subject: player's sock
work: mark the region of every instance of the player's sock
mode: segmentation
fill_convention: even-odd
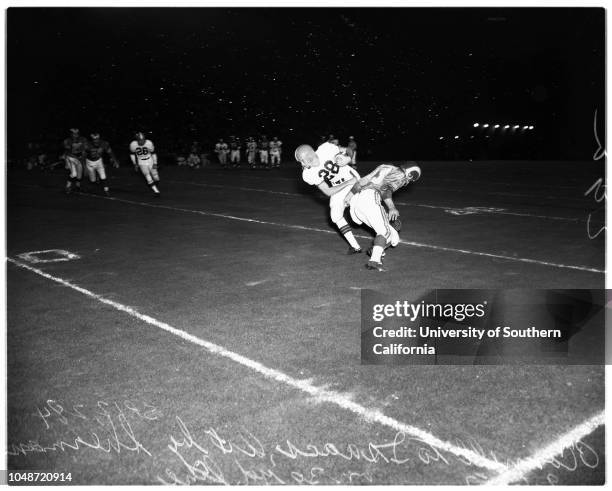
[[[374,240],[370,260],[378,263],[382,263],[382,257],[387,241],[383,235],[377,235]]]
[[[374,245],[372,249],[371,260],[380,263],[382,260],[382,255],[384,250],[382,246]]]
[[[360,245],[359,244],[355,238],[350,226],[347,223],[346,225],[339,227],[340,231],[351,246],[352,247],[356,249],[360,249]]]

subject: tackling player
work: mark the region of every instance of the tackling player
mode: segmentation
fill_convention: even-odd
[[[280,168],[281,154],[281,150],[282,142],[275,136],[270,143],[270,153],[271,167]]]
[[[80,183],[82,178],[83,168],[83,161],[85,149],[85,146],[87,142],[85,138],[79,135],[79,129],[75,128],[71,128],[70,131],[71,136],[67,138],[63,141],[64,157],[66,168],[69,172],[69,177],[66,184],[65,190],[66,194],[71,194],[73,184],[77,191],[80,190]]]
[[[153,143],[147,139],[144,133],[138,132],[135,136],[136,139],[130,143],[130,158],[136,170],[140,169],[147,183],[152,190],[155,197],[160,197],[160,192],[158,187],[159,183],[159,176],[157,168],[157,157]]]
[[[319,146],[315,152],[310,145],[300,145],[295,151],[295,159],[302,164],[302,178],[307,183],[318,187],[325,195],[329,197],[330,217],[332,221],[338,228],[349,244],[348,254],[359,253],[361,249],[348,223],[344,217],[345,204],[343,199],[359,178],[359,174],[348,165],[350,158],[344,153],[344,149],[327,142]]]
[[[91,183],[96,183],[96,174],[98,175],[105,194],[109,196],[109,189],[106,178],[106,174],[103,159],[103,153],[107,156],[115,168],[119,167],[117,159],[116,159],[108,142],[104,140],[102,140],[99,133],[91,133],[91,141],[87,141],[85,146],[86,166],[87,173]]]
[[[356,182],[345,196],[344,205],[350,205],[351,218],[358,224],[364,223],[374,230],[377,234],[374,240],[370,260],[365,266],[369,269],[383,271],[382,258],[384,250],[390,246],[395,247],[399,242],[398,232],[400,228],[399,213],[392,200],[392,193],[412,182],[418,180],[422,172],[415,162],[408,162],[400,165],[384,164],[380,165],[372,172]],[[381,197],[388,208],[388,213],[381,204]]]

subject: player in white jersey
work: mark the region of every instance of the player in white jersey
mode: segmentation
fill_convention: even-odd
[[[281,156],[281,149],[282,143],[277,137],[273,137],[273,138],[270,142],[270,155],[271,167],[280,168]]]
[[[157,157],[153,143],[147,139],[144,133],[140,132],[135,134],[136,139],[130,143],[130,158],[136,170],[140,169],[141,172],[145,178],[147,183],[156,197],[160,197],[159,184],[159,176],[157,168]]]
[[[399,242],[399,232],[401,225],[399,218],[399,212],[392,201],[392,193],[421,177],[421,171],[415,162],[408,162],[400,165],[386,164],[379,165],[374,171],[359,180],[344,197],[344,205],[350,205],[351,218],[358,224],[364,223],[375,231],[376,235],[372,249],[370,261],[366,264],[366,268],[381,271],[385,271],[382,264],[382,257],[385,249],[390,246],[395,247]],[[382,198],[388,209],[388,213],[381,203]]]
[[[361,248],[356,240],[350,227],[344,216],[345,205],[343,199],[360,177],[358,173],[348,165],[350,159],[346,154],[344,149],[327,142],[319,146],[315,152],[310,145],[300,145],[295,152],[295,159],[302,164],[302,178],[307,183],[318,187],[325,195],[329,197],[330,215],[331,220],[339,229],[349,244],[349,254],[361,252]]]
[[[229,151],[227,143],[225,143],[223,139],[219,139],[215,146],[215,153],[217,153],[218,159],[221,167],[225,168],[227,165],[227,155]]]
[[[246,142],[246,147],[247,161],[251,169],[256,169],[256,163],[257,143],[253,137],[249,137]]]

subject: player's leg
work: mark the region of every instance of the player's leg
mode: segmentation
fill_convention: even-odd
[[[382,204],[380,194],[373,189],[367,190],[367,199],[362,202],[362,212],[364,216],[364,222],[372,228],[377,234],[374,240],[370,260],[367,266],[370,269],[382,270],[382,257],[385,249],[390,246],[395,247],[399,242],[399,236],[396,230],[390,225],[387,213]]]
[[[73,158],[66,156],[65,159],[65,167],[68,171],[68,178],[66,183],[65,190],[66,194],[69,194],[72,190],[73,185],[76,178],[76,168],[73,161]]]
[[[109,189],[105,168],[101,159],[96,163],[95,170],[96,172],[99,177],[101,186],[102,186],[103,190],[106,195],[109,195]]]
[[[93,184],[96,182],[96,172],[94,162],[90,161],[91,160],[86,160],[85,163],[85,172],[88,178],[90,183]]]
[[[75,187],[77,191],[80,191],[81,187],[81,182],[83,175],[83,164],[81,160],[79,159],[75,159],[76,176]]]
[[[148,185],[156,196],[160,194],[159,190],[156,184],[152,175],[152,164],[140,163],[139,166],[142,173]]]
[[[348,252],[350,254],[361,252],[361,248],[354,235],[350,226],[344,217],[345,206],[344,205],[344,197],[345,193],[341,192],[330,197],[330,217],[332,221],[338,228],[350,246]]]

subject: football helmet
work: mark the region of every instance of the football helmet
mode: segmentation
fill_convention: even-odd
[[[319,166],[319,161],[318,157],[313,148],[310,145],[304,144],[297,147],[294,154],[296,160],[301,163],[302,166],[307,168]]]

